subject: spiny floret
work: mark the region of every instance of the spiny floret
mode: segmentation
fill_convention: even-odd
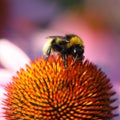
[[[17,76],[13,77],[13,81],[6,87],[7,92],[6,96],[8,97],[4,101],[5,109],[5,118],[8,120],[32,120],[36,119],[41,120],[39,119],[46,120],[60,120],[58,119],[65,120],[65,119],[72,120],[81,120],[85,119],[99,120],[110,119],[117,115],[111,112],[117,108],[110,105],[117,100],[110,98],[116,93],[111,90],[112,86],[109,80],[104,73],[93,64],[86,60],[83,62],[78,60],[74,63],[73,57],[68,57],[67,62],[68,60],[68,66],[64,68],[64,63],[63,59],[59,56],[55,57],[50,55],[47,61],[43,58],[37,59],[29,65],[26,66],[26,70],[22,69],[18,72],[17,71]]]

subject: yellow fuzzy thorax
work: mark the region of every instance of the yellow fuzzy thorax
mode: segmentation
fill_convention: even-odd
[[[82,38],[81,40],[80,38],[76,36],[72,38],[71,38],[70,42],[67,44],[67,48],[69,48],[75,44],[77,44],[84,47],[83,44]]]

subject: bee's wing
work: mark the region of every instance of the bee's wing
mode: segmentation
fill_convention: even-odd
[[[51,38],[56,39],[54,38],[59,38],[63,40],[64,39],[66,38],[62,36],[48,36],[47,39]]]
[[[67,40],[65,36],[59,36],[55,35],[57,36],[48,36],[47,39],[51,39],[49,38],[54,39],[61,39],[63,42],[68,43],[69,43],[69,42],[68,38]]]

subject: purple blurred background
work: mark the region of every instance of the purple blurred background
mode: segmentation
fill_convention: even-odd
[[[0,38],[5,38],[19,47],[33,60],[37,57],[43,55],[42,48],[47,39],[45,38],[50,35],[63,35],[71,33],[79,35],[83,39],[85,46],[85,58],[93,62],[101,68],[108,76],[113,84],[115,91],[117,91],[117,97],[120,98],[120,12],[119,14],[120,8],[120,1],[118,0],[112,1],[114,0],[105,0],[107,1],[102,0],[98,1],[94,0],[65,0],[67,1],[61,0],[26,0],[22,1],[18,0],[0,0]],[[119,99],[117,104],[120,104],[120,100]],[[120,117],[117,118],[120,119]]]

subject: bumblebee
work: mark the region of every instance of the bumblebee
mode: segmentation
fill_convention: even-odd
[[[84,47],[82,39],[76,35],[72,34],[68,34],[64,36],[51,36],[47,37],[49,38],[48,42],[44,45],[43,51],[46,56],[47,54],[47,57],[51,54],[55,52],[60,53],[60,54],[64,61],[65,60],[66,60],[68,56],[68,55],[72,55],[74,58],[74,62],[78,59],[83,60],[84,58]]]

